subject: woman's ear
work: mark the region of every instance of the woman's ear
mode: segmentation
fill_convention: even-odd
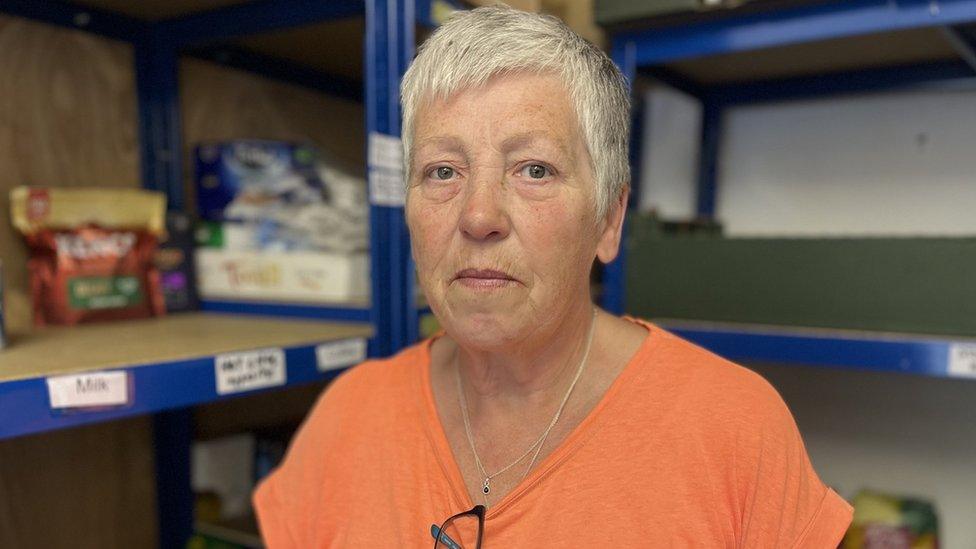
[[[596,251],[597,258],[604,264],[610,263],[617,257],[622,237],[622,229],[628,202],[630,188],[627,184],[620,193],[617,199],[611,204],[604,223],[602,233],[598,242]]]

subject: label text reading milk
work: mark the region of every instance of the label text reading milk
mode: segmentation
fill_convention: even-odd
[[[124,405],[129,401],[128,380],[128,374],[124,371],[113,371],[111,372],[95,372],[46,378],[51,408],[56,409],[79,408]]]

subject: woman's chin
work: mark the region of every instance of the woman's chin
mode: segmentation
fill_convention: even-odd
[[[520,334],[524,334],[525,330],[519,325],[521,321],[513,310],[493,312],[481,311],[458,314],[454,312],[449,319],[443,319],[442,325],[446,332],[457,342],[467,348],[485,351],[501,349],[519,339]]]

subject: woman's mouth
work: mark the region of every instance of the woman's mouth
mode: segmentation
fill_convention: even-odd
[[[512,285],[518,282],[515,278],[504,272],[491,269],[478,269],[473,268],[462,270],[456,273],[454,280],[462,285],[466,287],[478,289],[490,289],[499,288]]]

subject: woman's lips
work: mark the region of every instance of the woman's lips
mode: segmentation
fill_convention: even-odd
[[[466,287],[485,289],[499,288],[511,285],[517,283],[517,280],[506,273],[490,269],[465,269],[458,272],[455,276],[455,281]]]

